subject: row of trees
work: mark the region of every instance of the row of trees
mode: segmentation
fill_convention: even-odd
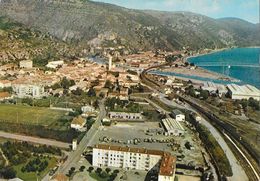
[[[48,166],[48,161],[44,159],[45,160],[42,160],[38,157],[30,161],[23,167],[21,169],[22,172],[37,172],[39,173],[45,170]]]

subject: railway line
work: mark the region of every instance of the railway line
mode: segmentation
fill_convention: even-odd
[[[189,98],[178,95],[180,99],[182,99],[183,100],[210,120],[214,119],[214,123],[213,126],[217,128],[220,132],[222,136],[226,139],[227,143],[229,144],[240,163],[243,167],[250,180],[255,181],[260,181],[260,170],[259,168],[257,155],[243,142],[241,142],[240,137],[239,135],[235,135],[235,133],[233,132],[229,132],[229,129],[225,127],[225,123],[218,119],[215,115],[211,113],[211,111],[204,108],[191,100],[187,100]],[[146,76],[148,72],[154,69],[163,67],[167,65],[169,65],[169,63],[165,64],[164,64],[151,67],[143,71],[140,76],[141,79],[144,84],[148,84],[149,87],[153,87],[156,90],[160,92],[162,91],[161,85],[156,82],[152,80],[151,80]]]

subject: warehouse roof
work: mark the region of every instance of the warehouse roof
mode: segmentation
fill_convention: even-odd
[[[228,88],[232,93],[233,94],[245,95],[252,96],[260,96],[260,90],[255,87],[251,85],[245,85],[241,86],[234,84],[228,84],[227,86]]]
[[[184,129],[180,123],[174,119],[170,118],[165,118],[167,119],[163,119],[162,122],[164,126],[167,131],[173,130],[177,130],[175,129],[179,130],[184,131]]]

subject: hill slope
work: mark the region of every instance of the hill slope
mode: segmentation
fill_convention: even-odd
[[[7,62],[11,62],[16,63],[21,60],[27,60],[29,59],[34,61],[35,65],[45,64],[49,61],[53,60],[57,60],[63,58],[68,58],[76,56],[78,51],[65,43],[55,39],[47,34],[44,34],[38,31],[29,29],[18,23],[11,21],[7,18],[0,17],[0,63]]]
[[[251,46],[260,45],[260,41],[253,32],[257,32],[257,26],[251,23],[249,29],[245,27],[245,22],[232,23],[234,20],[217,20],[196,14],[184,12],[168,13],[170,12],[148,11],[132,10],[108,4],[94,2],[83,0],[79,1],[51,0],[25,0],[21,1],[11,0],[0,0],[0,16],[6,16],[31,28],[35,28],[43,32],[47,32],[56,37],[65,41],[81,44],[87,47],[110,47],[123,48],[130,51],[136,50],[159,49],[171,50],[176,49],[180,49],[184,46],[189,46],[193,49],[204,48],[219,48],[229,46]]]

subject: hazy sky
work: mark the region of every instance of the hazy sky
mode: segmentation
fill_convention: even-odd
[[[156,10],[175,11],[189,11],[206,15],[214,18],[229,17],[236,17],[241,18],[254,23],[259,23],[259,0],[93,0],[98,1],[110,3],[115,4],[129,8],[140,9],[152,9]]]

